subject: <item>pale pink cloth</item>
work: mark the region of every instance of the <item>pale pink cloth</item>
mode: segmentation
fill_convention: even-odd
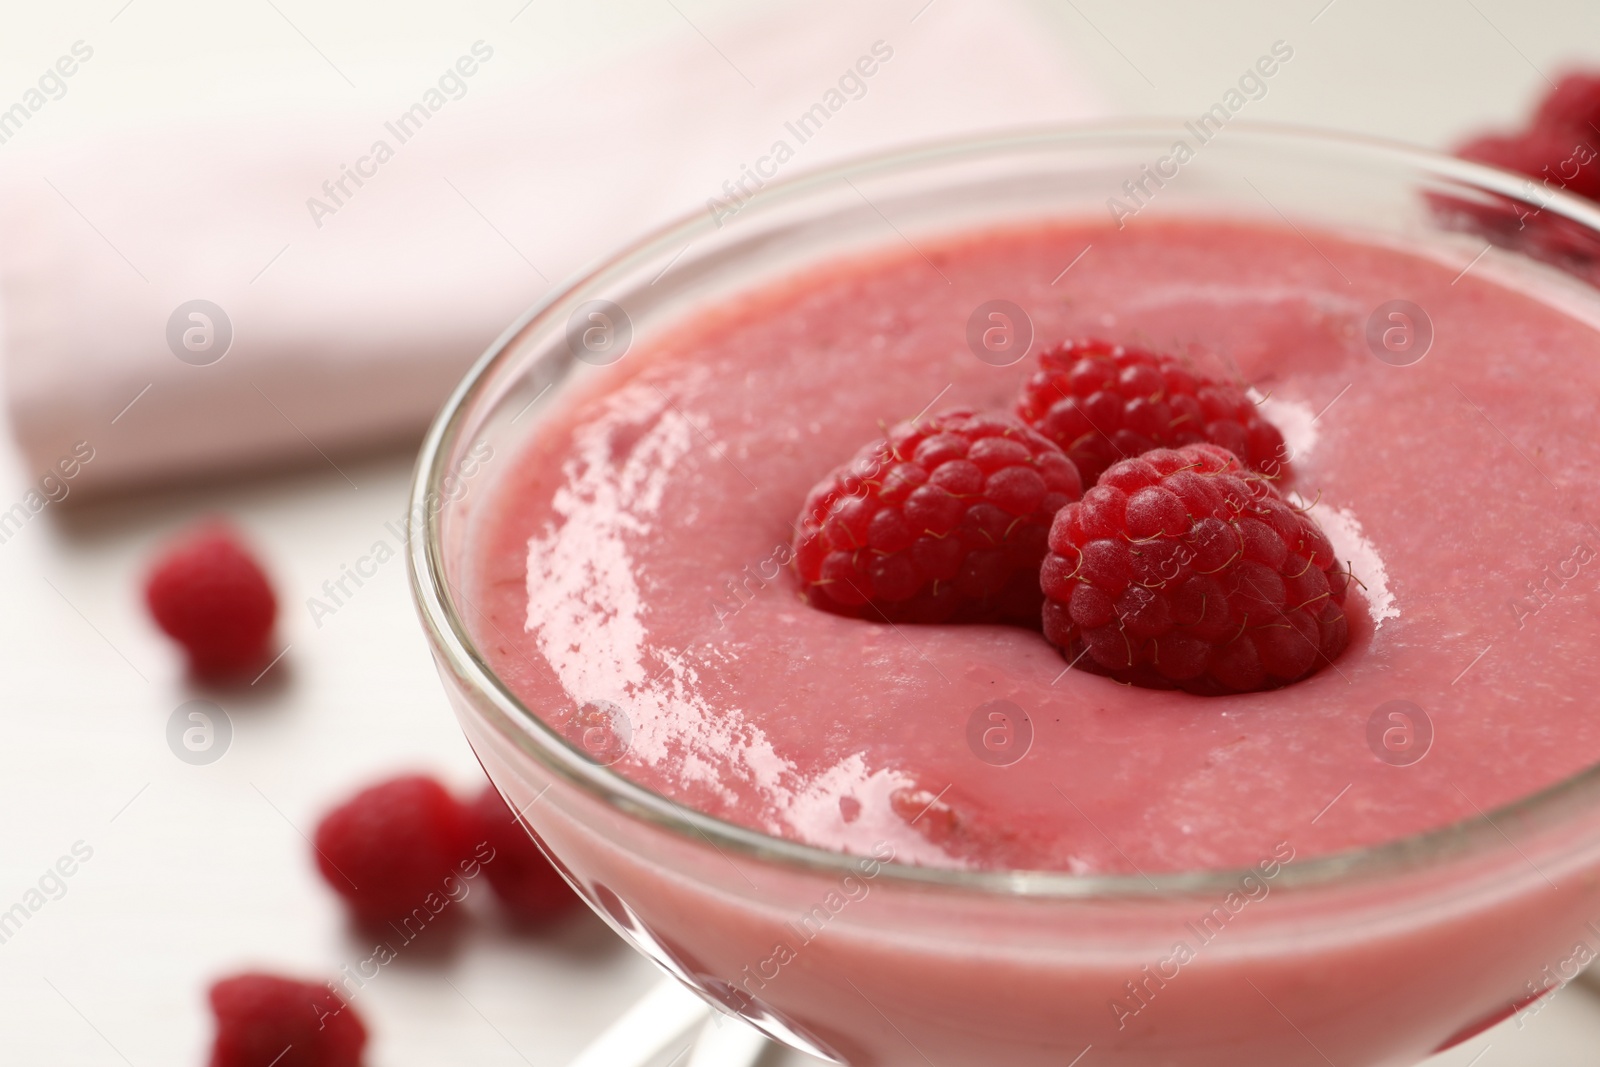
[[[537,84],[521,80],[503,49],[477,64],[464,97],[446,103],[403,145],[386,125],[403,110],[285,115],[272,120],[131,131],[116,140],[28,154],[9,146],[0,198],[0,325],[12,422],[30,468],[43,471],[86,439],[97,452],[74,486],[77,491],[332,455],[417,435],[467,366],[506,325],[554,282],[644,228],[699,208],[781,139],[797,143],[784,126],[821,100],[862,57],[893,52],[782,170],[789,175],[847,155],[954,133],[1093,117],[1099,110],[1058,43],[1009,0],[963,3],[936,0],[922,12],[905,3],[809,3],[751,22],[695,33],[614,64],[592,66]],[[224,359],[204,367],[182,362],[168,349],[167,322],[176,306],[198,297],[215,302],[230,318],[235,338]],[[354,167],[380,137],[395,151],[319,226],[306,202],[346,165]]]

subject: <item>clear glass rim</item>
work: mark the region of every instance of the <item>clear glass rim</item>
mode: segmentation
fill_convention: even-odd
[[[442,509],[430,509],[429,501],[440,499],[451,453],[477,401],[515,351],[517,339],[541,317],[603,273],[684,245],[714,226],[703,208],[680,217],[608,253],[554,287],[497,338],[452,392],[424,438],[415,469],[408,511],[408,568],[414,601],[434,651],[508,740],[554,775],[625,815],[757,861],[837,877],[858,873],[859,857],[766,834],[689,808],[586,757],[522,703],[481,656],[449,593],[439,527]],[[1600,762],[1526,797],[1445,826],[1374,845],[1300,860],[1284,867],[1274,882],[1278,889],[1326,887],[1413,871],[1438,861],[1515,845],[1501,824],[1537,817],[1590,794],[1600,800]],[[1021,129],[929,142],[852,159],[767,183],[755,204],[786,202],[839,181],[990,154],[1138,141],[1181,134],[1182,119],[1154,118]],[[888,881],[990,895],[1070,900],[1184,897],[1230,891],[1255,868],[1229,868],[1125,874],[1078,874],[1056,870],[967,870],[887,862],[878,876]],[[1391,161],[1461,186],[1524,202],[1532,179],[1401,142],[1289,124],[1233,122],[1226,128],[1229,142],[1254,141],[1271,150],[1297,142]],[[1579,197],[1546,188],[1537,200],[1540,211],[1560,215],[1600,235],[1600,209]]]

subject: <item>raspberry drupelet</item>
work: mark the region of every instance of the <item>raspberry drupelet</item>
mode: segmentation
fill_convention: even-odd
[[[1058,509],[1082,495],[1078,473],[1059,448],[1012,417],[959,409],[899,425],[812,488],[795,528],[795,565],[806,599],[815,606],[841,614],[894,622],[1011,621],[1037,626],[1041,601],[1038,576],[1050,523]]]
[[[1044,634],[1071,662],[1126,683],[1153,688],[1179,688],[1198,694],[1241,693],[1275,688],[1303,679],[1332,662],[1348,644],[1349,628],[1344,606],[1349,576],[1338,566],[1327,538],[1312,519],[1288,505],[1265,475],[1245,469],[1231,453],[1214,445],[1201,444],[1158,450],[1112,465],[1082,500],[1061,510],[1050,531],[1050,551],[1041,571]]]
[[[1282,434],[1261,416],[1243,388],[1199,374],[1178,357],[1092,339],[1065,342],[1041,353],[1039,368],[1025,381],[1016,409],[1022,420],[1059,445],[1076,464],[1084,486],[1089,488],[1112,463],[1158,448],[1208,442],[1233,451],[1249,468],[1277,477],[1287,472],[1287,452]]]

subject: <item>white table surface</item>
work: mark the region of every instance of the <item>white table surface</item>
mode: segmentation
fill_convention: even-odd
[[[273,477],[46,511],[0,547],[0,668],[7,683],[0,760],[0,911],[81,839],[94,855],[0,952],[0,1063],[152,1066],[204,1062],[210,1024],[202,994],[209,978],[248,965],[326,976],[368,954],[314,871],[304,837],[326,806],[357,784],[410,767],[434,771],[466,790],[482,777],[445,704],[407,596],[403,560],[390,560],[339,613],[314,626],[304,602],[402,515],[410,461],[404,454],[341,462],[342,475],[309,454],[306,468]],[[1486,0],[1392,4],[1369,0],[1191,4],[1040,1],[1039,6],[1110,101],[1130,112],[1199,112],[1276,38],[1292,42],[1297,60],[1254,108],[1254,117],[1342,127],[1439,144],[1482,122],[1510,121],[1570,58],[1600,59],[1600,6],[1575,1],[1535,5]],[[50,137],[107,127],[138,113],[226,108],[228,99],[194,91],[203,73],[302,70],[309,95],[328,71],[286,16],[350,68],[433,67],[432,40],[510,21],[517,61],[535,73],[715,21],[728,2],[638,0],[580,5],[518,0],[449,5],[348,0],[330,11],[301,0],[219,5],[191,0],[110,0],[26,8],[12,0],[0,12],[0,97],[26,84],[73,39],[93,36],[100,48],[95,75],[54,108]],[[356,999],[374,1033],[369,1062],[376,1067],[443,1063],[562,1065],[655,980],[652,970],[587,914],[532,937],[506,929],[481,895],[465,905],[476,914],[454,937],[427,938],[382,972]],[[198,693],[144,616],[136,582],[152,545],[181,524],[213,510],[233,515],[259,543],[281,591],[287,657],[249,693],[208,694],[228,710],[235,733],[227,756],[209,767],[180,763],[164,741],[168,714]],[[1600,1003],[1581,983],[1565,990],[1523,1028],[1512,1021],[1434,1061],[1440,1067],[1564,1067],[1597,1062]],[[0,511],[19,498],[33,479],[6,444],[0,452]],[[239,76],[232,91],[248,97],[252,81]],[[775,1054],[768,1064],[808,1062]]]

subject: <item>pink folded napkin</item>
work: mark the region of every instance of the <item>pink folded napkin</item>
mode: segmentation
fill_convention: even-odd
[[[1008,0],[974,5],[934,0],[919,12],[915,3],[807,3],[735,25],[701,26],[664,46],[530,84],[492,37],[459,41],[449,59],[394,103],[127,131],[114,139],[34,151],[6,144],[0,203],[0,331],[12,425],[31,469],[43,473],[87,441],[95,457],[78,472],[73,492],[281,463],[318,462],[356,449],[415,437],[467,366],[516,315],[564,275],[640,230],[699,207],[711,211],[750,167],[789,175],[850,154],[958,132],[1093,117],[1099,110],[1058,43]]]

